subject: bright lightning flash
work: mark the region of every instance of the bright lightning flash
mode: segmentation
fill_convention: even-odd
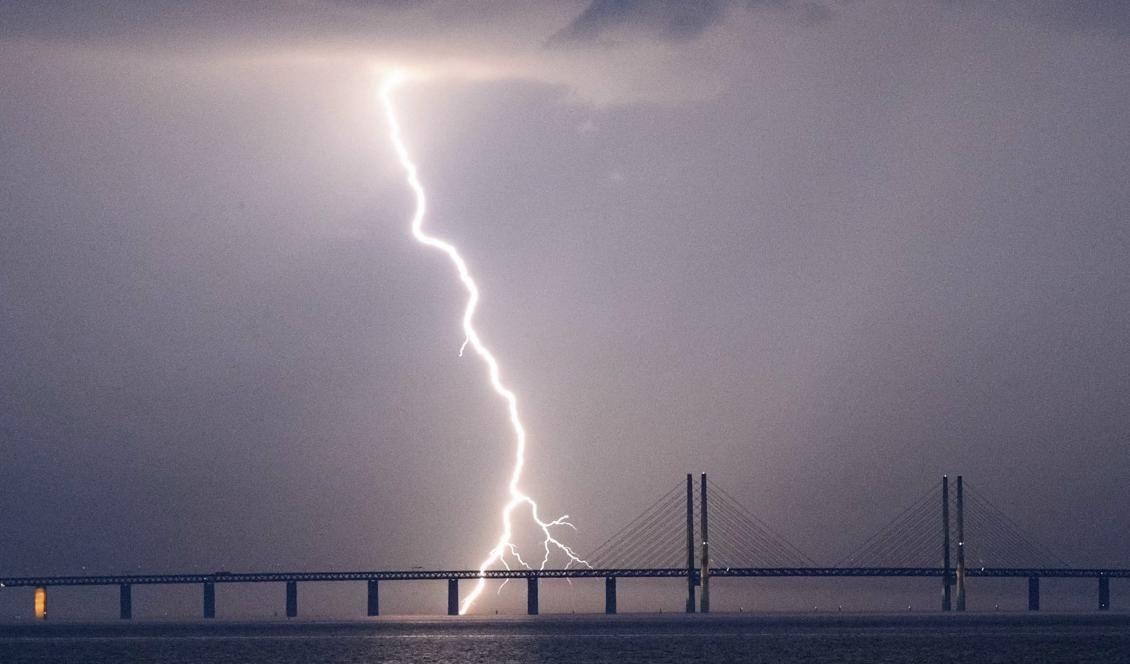
[[[554,537],[553,530],[561,525],[573,528],[566,515],[547,521],[539,516],[537,503],[519,488],[525,460],[526,432],[519,415],[516,395],[503,383],[498,362],[482,341],[472,322],[480,297],[479,290],[464,260],[454,245],[423,231],[423,223],[426,212],[426,194],[404,141],[392,98],[393,91],[408,79],[403,72],[395,72],[386,78],[380,93],[392,144],[406,175],[407,181],[415,196],[416,206],[411,222],[412,233],[417,242],[445,253],[455,268],[468,296],[462,319],[462,328],[465,338],[459,354],[469,345],[486,366],[491,387],[506,404],[513,434],[515,455],[508,485],[508,499],[501,511],[502,530],[496,544],[478,567],[479,576],[474,587],[461,604],[459,614],[466,614],[485,587],[485,570],[499,563],[509,569],[508,554],[520,565],[529,568],[512,541],[513,529],[512,515],[518,507],[528,507],[531,517],[543,536],[544,555],[540,567],[544,569],[554,548],[568,556],[568,564],[587,564],[571,548]]]

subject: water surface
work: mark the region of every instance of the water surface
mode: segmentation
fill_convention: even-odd
[[[797,662],[873,663],[912,662],[1079,662],[1130,663],[1130,615],[1119,614],[743,615],[590,616],[499,618],[381,619],[353,623],[285,622],[246,623],[46,624],[0,626],[0,663],[9,664],[56,662],[106,664],[125,662],[167,663],[212,662],[254,664],[435,662],[532,663],[755,662],[787,664]]]

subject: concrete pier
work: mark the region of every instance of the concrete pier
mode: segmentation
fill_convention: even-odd
[[[123,620],[128,620],[132,619],[132,605],[131,588],[130,584],[124,583],[119,584],[119,600],[120,608],[119,617]]]
[[[379,616],[379,588],[377,579],[369,579],[367,582],[367,616]]]
[[[291,618],[297,617],[298,613],[297,581],[286,581],[286,617]]]
[[[617,613],[617,602],[616,577],[605,577],[605,614],[612,615]]]
[[[1028,611],[1039,611],[1040,607],[1040,578],[1037,576],[1028,577]]]
[[[452,616],[459,615],[459,599],[458,578],[450,578],[448,581],[448,589],[447,614]]]
[[[1105,576],[1098,576],[1098,609],[1101,611],[1106,611],[1110,609],[1110,592],[1109,577]]]
[[[215,619],[215,584],[212,582],[205,582],[203,585],[203,617],[206,619]]]
[[[538,577],[532,576],[527,578],[527,615],[538,615],[539,611],[539,581]]]

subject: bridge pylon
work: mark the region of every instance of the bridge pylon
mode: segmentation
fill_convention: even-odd
[[[694,520],[693,499],[693,476],[690,472],[686,474],[686,548],[687,586],[686,613],[696,613],[696,596],[695,588],[696,582]]]
[[[700,600],[700,612],[705,614],[710,612],[710,564],[708,522],[707,477],[705,472],[700,475],[700,504],[701,512],[700,516],[701,544],[701,582],[702,588]]]
[[[962,612],[966,611],[966,579],[965,556],[964,521],[963,477],[957,475],[956,494],[957,561],[956,578],[956,607],[957,611]]]
[[[942,514],[943,536],[943,573],[942,582],[943,586],[942,603],[942,610],[947,612],[952,610],[951,595],[951,570],[950,547],[950,526],[949,503],[949,483],[947,474],[942,477]]]

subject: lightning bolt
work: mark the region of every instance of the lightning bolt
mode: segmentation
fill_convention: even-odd
[[[539,569],[544,569],[554,550],[564,553],[568,558],[566,565],[579,564],[589,565],[569,547],[552,535],[555,528],[563,526],[576,529],[566,515],[546,521],[542,518],[535,500],[521,490],[520,482],[525,463],[527,435],[519,414],[517,396],[503,383],[498,361],[483,342],[473,323],[481,294],[463,258],[454,245],[422,230],[427,208],[426,193],[403,138],[393,101],[393,91],[409,79],[404,72],[394,72],[386,78],[380,89],[380,96],[389,129],[389,137],[415,197],[416,206],[411,222],[412,235],[419,243],[444,253],[452,263],[468,295],[462,318],[462,329],[465,336],[459,355],[469,346],[485,365],[491,388],[505,403],[514,439],[514,458],[508,484],[508,499],[501,511],[501,532],[495,545],[478,567],[479,575],[475,585],[460,606],[459,615],[467,613],[485,588],[485,570],[497,564],[510,568],[508,555],[524,568],[530,568],[512,541],[514,512],[519,508],[528,508],[530,516],[542,534],[544,553]]]

